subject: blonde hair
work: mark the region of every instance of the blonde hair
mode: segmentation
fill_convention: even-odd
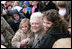
[[[19,29],[22,29],[22,25],[24,24],[28,24],[30,28],[30,23],[28,18],[25,18],[21,20],[19,27]]]

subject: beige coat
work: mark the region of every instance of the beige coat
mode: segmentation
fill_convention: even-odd
[[[27,38],[28,36],[27,37],[25,33],[24,35],[24,32],[22,30],[18,30],[12,39],[12,41],[11,42],[13,47],[20,48],[20,44],[22,40]],[[28,34],[27,33],[27,35],[28,35]]]
[[[58,40],[54,43],[54,44],[52,48],[71,48],[71,38],[62,38]]]

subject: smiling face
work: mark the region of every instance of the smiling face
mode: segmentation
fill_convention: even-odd
[[[49,22],[45,16],[43,19],[43,24],[44,30],[48,30],[48,28],[52,27],[53,24],[50,20]]]
[[[20,29],[26,34],[28,31],[30,27],[30,23],[28,18],[23,18],[25,19],[22,19],[20,23],[19,28]]]
[[[36,19],[31,22],[31,30],[36,33],[37,33],[42,29],[42,25],[39,19],[36,18]]]
[[[26,34],[27,33],[29,29],[29,25],[27,24],[23,24],[22,27],[22,31]]]
[[[31,15],[30,20],[31,30],[35,33],[39,33],[42,29],[42,24],[43,14],[40,12],[36,12]]]

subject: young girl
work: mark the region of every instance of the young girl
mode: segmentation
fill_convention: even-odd
[[[70,37],[69,33],[67,29],[68,27],[66,21],[65,21],[59,17],[59,15],[57,11],[53,9],[52,9],[48,11],[46,11],[46,12],[43,19],[43,24],[45,32],[43,33],[45,34],[42,38],[39,44],[40,44],[39,47],[40,48],[52,48],[53,45],[55,41],[61,38],[63,38]]]
[[[12,21],[10,21],[10,24],[12,28],[14,31],[15,32],[18,30],[20,22],[22,21],[20,20],[24,18],[21,18],[19,14],[17,9],[16,9],[12,11]]]
[[[29,33],[28,34],[30,26],[29,19],[25,18],[26,19],[22,19],[21,24],[20,22],[19,28],[12,40],[12,46],[18,48],[27,48],[27,43],[29,42],[29,38],[27,38]]]

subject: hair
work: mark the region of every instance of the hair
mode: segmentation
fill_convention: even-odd
[[[7,10],[9,6],[11,6],[11,8],[14,6],[10,5],[9,4],[6,8]]]
[[[24,24],[28,24],[30,28],[30,23],[28,18],[25,18],[21,20],[19,27],[19,29],[22,29],[22,25]]]
[[[40,12],[36,12],[32,14],[30,18],[30,23],[37,18],[42,22],[43,16],[44,15]]]
[[[14,4],[14,6],[19,6],[20,2],[19,1],[15,1]]]
[[[57,1],[57,6],[62,7],[60,8],[65,8],[67,6],[67,2],[65,1]]]
[[[20,19],[20,15],[17,13],[13,13],[12,18],[15,20],[14,16],[15,14],[19,16]]]
[[[50,28],[58,27],[60,30],[61,31],[66,31],[68,29],[68,25],[67,21],[64,20],[60,18],[59,14],[57,13],[59,12],[53,9],[50,10],[45,12],[44,16],[46,16],[47,20],[52,22],[53,24],[54,25]]]

